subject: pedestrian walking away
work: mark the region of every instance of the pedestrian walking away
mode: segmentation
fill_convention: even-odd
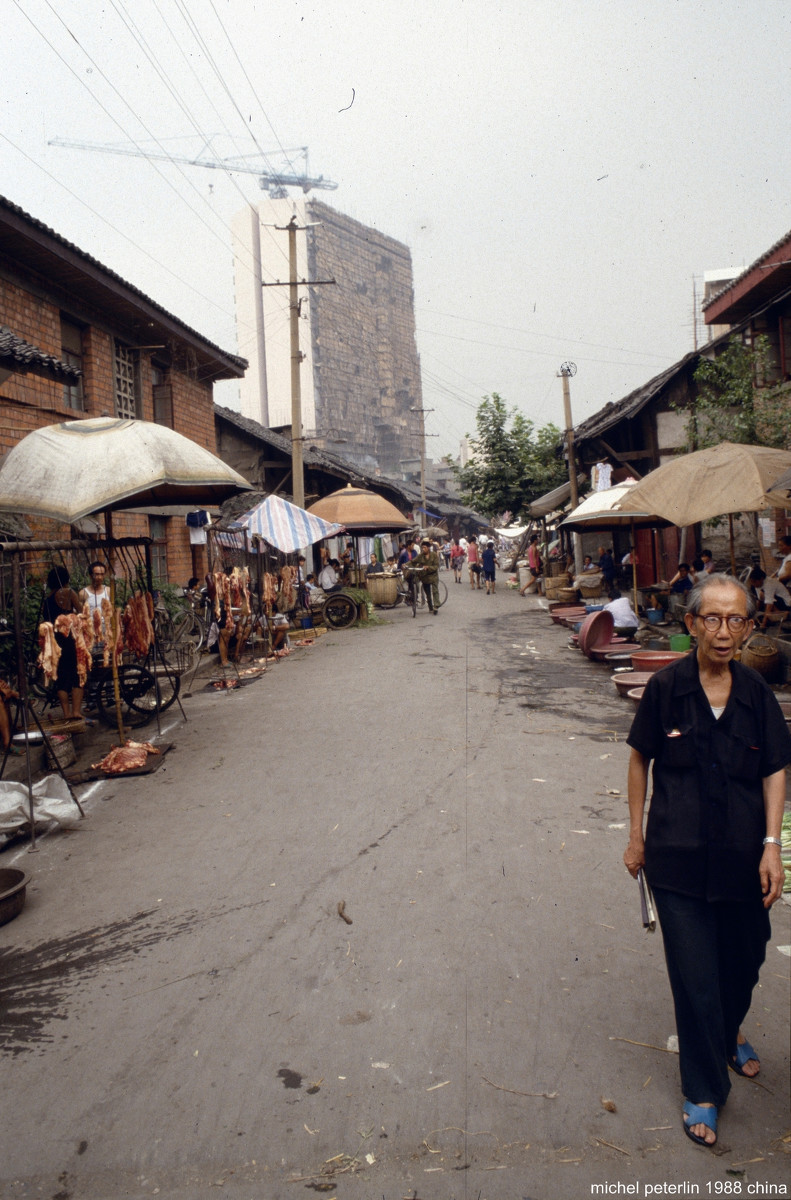
[[[455,539],[451,547],[451,564],[454,574],[454,581],[458,584],[462,584],[462,571],[466,556],[466,551]]]
[[[495,594],[495,589],[496,554],[493,540],[489,540],[481,555],[484,581],[486,594]]]
[[[762,676],[733,659],[752,630],[755,598],[734,578],[715,573],[703,576],[690,592],[684,619],[689,633],[696,638],[696,650],[651,676],[627,739],[631,749],[628,777],[630,836],[623,862],[634,877],[642,867],[653,891],[662,933],[678,1034],[684,1133],[692,1140],[709,1148],[717,1143],[718,1114],[730,1091],[729,1071],[753,1079],[761,1069],[760,1057],[741,1032],[770,936],[769,910],[782,893],[781,826],[785,796],[785,768],[791,760],[791,737],[776,697]],[[653,791],[644,834],[643,825],[649,765],[653,761]]]
[[[480,562],[479,551],[477,543],[477,539],[474,535],[470,537],[467,548],[467,560],[469,569],[470,585],[472,590],[481,589],[481,574],[482,568]]]

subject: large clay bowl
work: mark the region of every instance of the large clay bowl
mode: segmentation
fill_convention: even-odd
[[[628,650],[630,644],[624,639],[613,639],[612,641],[601,646],[597,646],[590,651],[587,656],[593,661],[601,663],[609,663],[612,655],[617,652],[625,654]]]
[[[7,923],[17,916],[24,907],[26,895],[26,887],[31,878],[23,871],[15,868],[2,868],[0,872],[0,925]]]
[[[639,650],[631,653],[632,665],[635,670],[642,671],[654,672],[684,656],[687,652],[656,650]]]
[[[627,693],[629,698],[633,700],[635,707],[638,707],[644,693],[645,689],[644,687],[635,687]]]
[[[651,677],[652,672],[639,672],[633,669],[613,675],[613,682],[620,696],[627,696],[630,690],[639,687],[644,687]]]
[[[576,620],[581,620],[586,615],[584,607],[578,605],[576,606],[567,605],[557,608],[550,612],[550,617],[553,622],[557,624],[561,623],[568,617],[572,617]]]
[[[588,657],[593,649],[611,642],[614,628],[614,621],[613,614],[604,610],[600,610],[587,615],[583,621],[579,633],[579,647]]]

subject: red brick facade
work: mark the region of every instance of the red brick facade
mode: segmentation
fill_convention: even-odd
[[[0,453],[5,453],[30,431],[51,424],[87,417],[118,415],[116,376],[116,344],[123,346],[134,377],[134,414],[142,420],[157,420],[216,453],[212,384],[216,378],[241,377],[245,362],[219,350],[122,281],[19,210],[0,201],[0,234],[6,235],[0,245],[0,324],[38,350],[75,365],[65,352],[64,320],[78,343],[82,381],[76,410],[69,397],[78,390],[7,359],[0,359]],[[184,517],[165,518],[168,582],[182,583],[205,567],[205,548],[194,560]],[[118,514],[113,515],[114,536],[146,536],[150,531],[148,516]],[[68,538],[69,528],[30,517],[28,523],[38,537]],[[51,254],[52,275],[42,270],[42,245]],[[35,241],[37,254],[34,262],[28,246]],[[85,286],[80,279],[81,258],[85,265]],[[9,232],[2,223],[6,214],[12,227]],[[159,349],[134,348],[144,342]],[[155,386],[159,400],[155,411]]]

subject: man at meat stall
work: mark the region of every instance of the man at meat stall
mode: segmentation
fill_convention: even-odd
[[[92,655],[94,663],[103,659],[107,633],[106,622],[111,620],[111,591],[105,584],[106,566],[97,560],[89,564],[90,583],[79,592],[80,603],[88,605],[88,614],[92,622],[94,637]]]

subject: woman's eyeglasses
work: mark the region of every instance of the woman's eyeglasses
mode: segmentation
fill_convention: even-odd
[[[742,631],[748,622],[748,618],[734,614],[723,617],[717,615],[711,614],[706,615],[698,614],[708,632],[718,632],[723,622],[727,623],[728,629],[732,632],[737,633]]]

